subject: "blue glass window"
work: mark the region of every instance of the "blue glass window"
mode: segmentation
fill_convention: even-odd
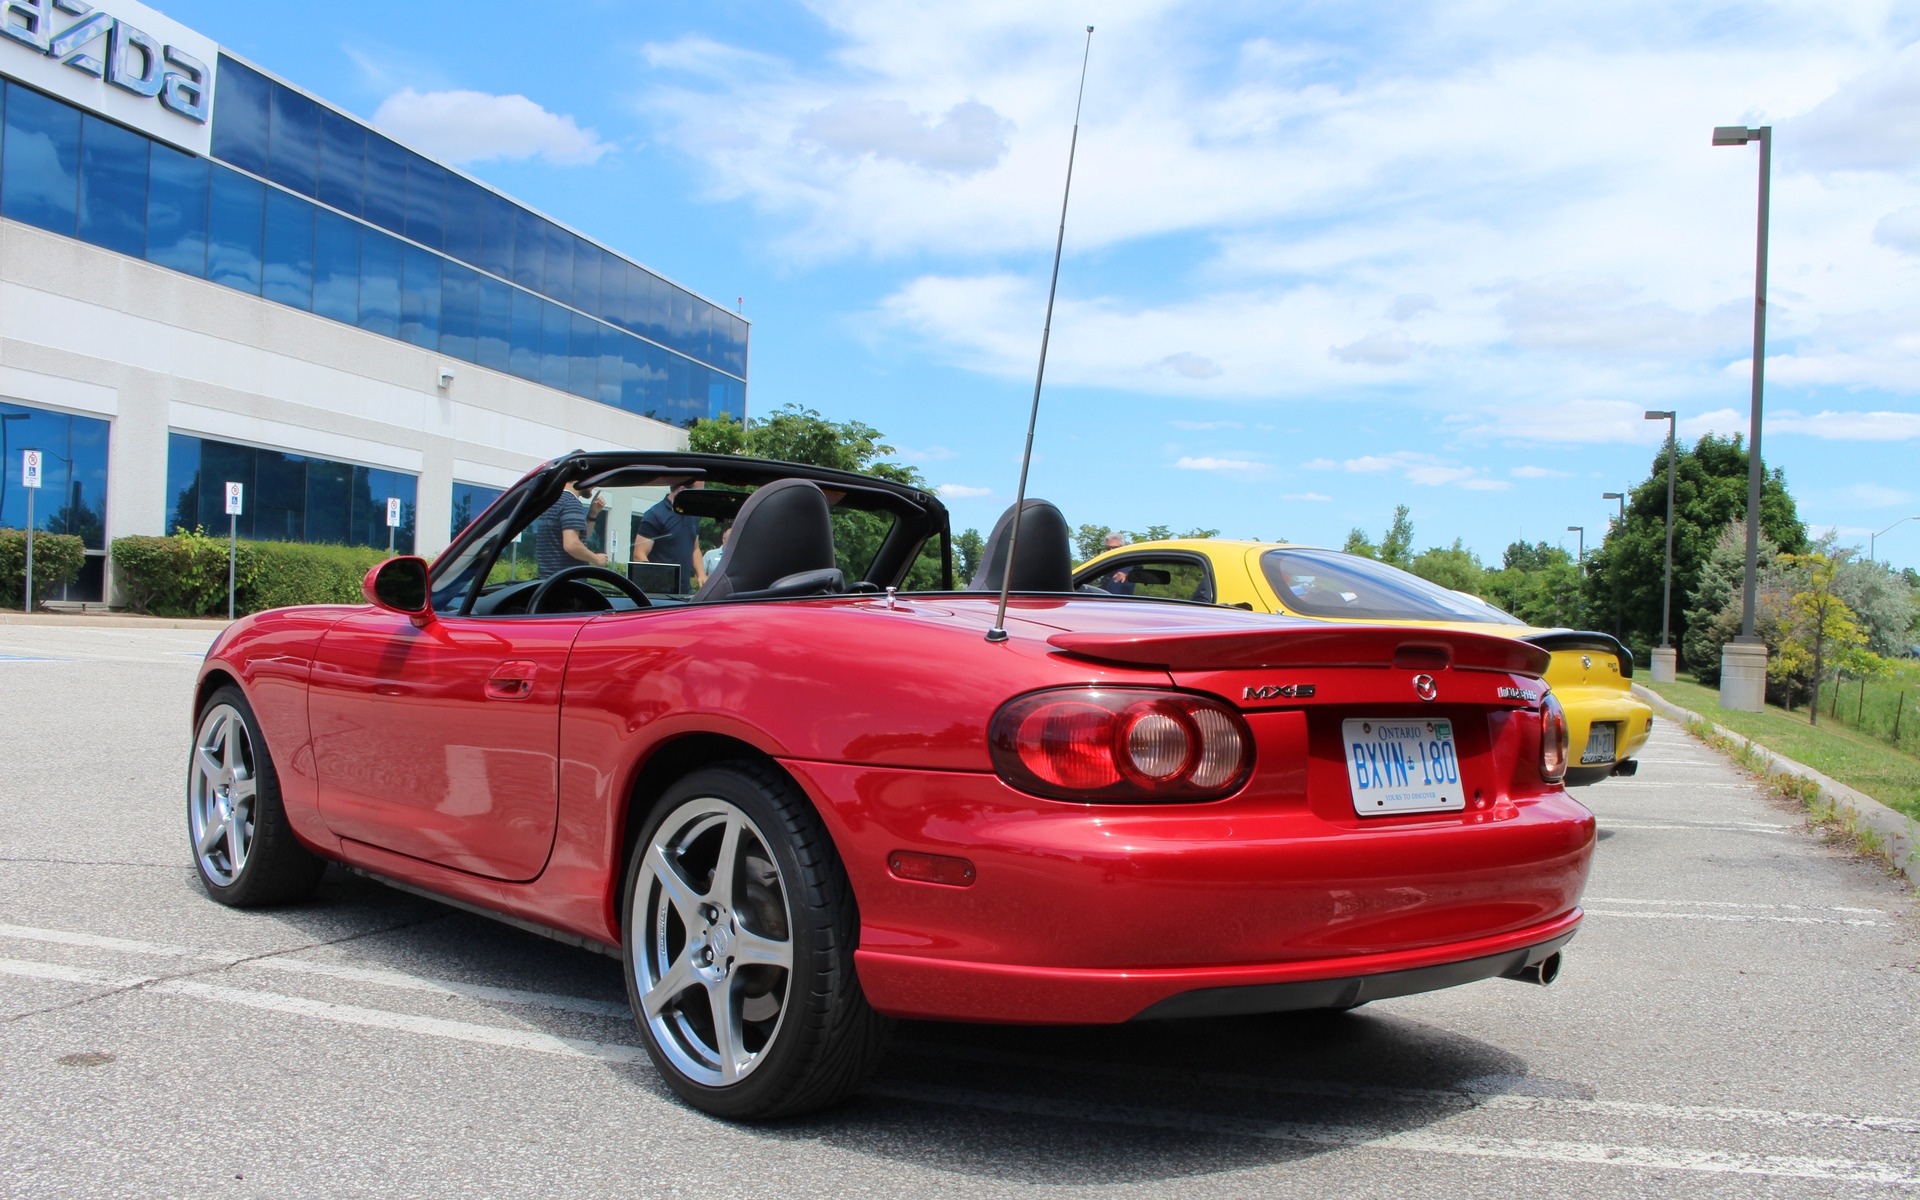
[[[468,179],[448,174],[444,246],[449,255],[469,264],[478,265],[482,257],[481,199],[484,190]]]
[[[636,267],[627,266],[626,273],[625,310],[623,324],[630,332],[643,337],[649,336],[649,314],[651,274]]]
[[[150,151],[146,239],[146,256],[151,262],[201,278],[206,271],[210,176],[209,161],[156,143]]]
[[[417,478],[404,473],[174,433],[169,436],[167,476],[174,526],[224,532],[229,524],[224,512],[224,482],[242,482],[247,505],[234,525],[241,538],[362,545],[383,548],[389,543],[385,517],[388,497],[402,500],[402,522],[393,540],[399,553],[413,552],[413,511],[417,497]]]
[[[646,349],[645,377],[643,383],[642,406],[638,410],[641,414],[663,420],[668,419],[670,404],[669,390],[670,382],[669,363],[676,361],[675,356],[660,346],[649,344]]]
[[[693,354],[694,328],[694,307],[696,302],[690,294],[674,286],[670,291],[670,318],[666,343],[671,348],[685,354]],[[679,390],[675,395],[684,395]]]
[[[319,210],[316,221],[313,308],[314,313],[351,325],[358,323],[361,264],[361,225],[334,212]]]
[[[545,306],[539,298],[527,292],[515,289],[512,296],[511,309],[512,330],[510,356],[510,369],[513,374],[527,380],[538,381],[541,377],[541,361],[543,356],[542,311]]]
[[[312,100],[276,82],[271,88],[270,137],[266,177],[304,195],[311,196],[317,193],[319,170],[320,106]]]
[[[678,354],[669,354],[666,359],[667,375],[662,401],[653,412],[659,419],[677,424],[685,424],[689,419],[686,400],[691,388],[689,375],[692,364]]]
[[[570,318],[570,359],[566,389],[584,398],[594,398],[597,393],[597,383],[599,352],[599,332],[603,327],[589,317],[575,312]]]
[[[0,215],[69,236],[75,233],[78,186],[80,111],[21,86],[11,84],[7,89],[4,144],[0,144],[0,174],[4,174],[4,188],[0,188]]]
[[[509,371],[513,338],[513,306],[517,289],[497,280],[483,276],[479,280],[480,297],[478,333],[474,358],[479,364],[499,371]]]
[[[622,401],[624,378],[624,361],[627,355],[626,345],[636,340],[619,329],[595,324],[599,337],[599,348],[596,389],[593,398],[604,404],[619,407]]]
[[[474,484],[456,482],[452,485],[452,515],[450,525],[450,539],[458,534],[503,494],[503,489],[492,488]]]
[[[413,344],[430,349],[438,349],[442,300],[442,269],[444,260],[438,254],[407,244],[404,248],[403,288],[401,308],[400,337]]]
[[[222,54],[219,61],[211,146],[214,156],[243,169],[262,175],[266,174],[272,86],[266,77]]]
[[[396,233],[405,232],[406,217],[407,152],[386,138],[369,133],[366,138],[364,216],[371,222]]]
[[[647,318],[646,336],[664,346],[671,344],[669,331],[672,323],[672,300],[677,290],[672,284],[653,276],[650,280],[650,295]]]
[[[27,497],[20,483],[20,450],[37,448],[43,452],[43,486],[33,500],[35,530],[78,535],[88,550],[104,550],[108,422],[0,400],[0,459],[9,464],[0,485],[0,527],[17,529],[25,526]],[[21,596],[7,597],[9,603],[19,603]]]
[[[560,305],[544,301],[541,305],[541,358],[539,382],[562,391],[567,391],[571,370],[571,313]]]
[[[217,165],[213,170],[209,225],[207,279],[238,290],[255,294],[260,293],[265,184]]]
[[[549,223],[545,225],[545,268],[541,290],[548,297],[562,304],[572,305],[573,283],[573,235]]]
[[[400,334],[402,243],[396,239],[372,229],[364,229],[362,233],[359,298],[359,324],[361,328],[395,337]]]
[[[480,306],[480,275],[465,266],[449,262],[443,267],[440,348],[443,353],[467,361],[475,360]]]
[[[546,222],[526,210],[517,210],[515,216],[514,249],[512,281],[537,292],[542,288],[545,266]]]
[[[268,189],[266,198],[264,252],[261,295],[270,300],[304,310],[312,307],[315,275],[315,208],[309,201],[276,189]]]
[[[353,469],[349,464],[311,458],[307,462],[306,482],[305,541],[344,545],[350,542],[352,529]]]
[[[251,537],[260,540],[300,542],[305,537],[306,456],[256,448],[253,453],[253,477],[246,499],[251,512]]]
[[[479,201],[479,215],[481,250],[473,264],[502,279],[514,278],[514,236],[515,206],[503,197],[482,189]]]
[[[320,119],[320,141],[318,197],[322,202],[358,217],[364,213],[366,130],[356,122],[330,110],[323,110]]]
[[[600,314],[601,274],[601,250],[582,239],[575,238],[574,242],[572,306],[583,312],[596,316]]]
[[[89,115],[84,121],[82,131],[79,184],[78,236],[83,240],[138,258],[145,250],[149,140],[140,135]]]
[[[448,172],[443,168],[417,155],[408,154],[405,235],[412,240],[435,249],[441,249],[444,244]]]

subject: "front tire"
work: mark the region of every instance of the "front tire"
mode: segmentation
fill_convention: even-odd
[[[889,1023],[867,1004],[853,966],[859,921],[845,871],[816,813],[790,780],[768,765],[739,762],[697,771],[669,786],[642,826],[623,891],[623,950],[630,1001],[648,1053],[669,1085],[690,1105],[725,1119],[758,1120],[792,1116],[826,1107],[854,1092],[878,1065]]]
[[[326,862],[297,842],[282,805],[275,768],[249,702],[238,688],[227,684],[209,695],[196,720],[187,784],[189,842],[198,877],[211,899],[232,907],[254,907],[294,903],[306,899],[319,884]]]

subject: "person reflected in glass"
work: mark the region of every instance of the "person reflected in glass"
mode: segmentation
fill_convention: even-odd
[[[589,499],[584,499],[573,482],[567,482],[557,500],[536,523],[535,549],[538,575],[543,579],[576,564],[606,566],[609,556],[589,548],[585,539],[590,526],[599,516],[605,505],[604,499],[596,493]]]
[[[681,587],[690,592],[705,584],[707,576],[698,539],[699,517],[676,511],[673,501],[686,487],[703,488],[705,481],[695,480],[688,484],[675,485],[664,498],[644,512],[636,527],[631,556],[634,562],[674,563],[681,568]]]

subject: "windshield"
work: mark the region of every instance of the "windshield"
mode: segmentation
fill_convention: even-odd
[[[1521,621],[1483,601],[1445,588],[1390,565],[1346,553],[1320,549],[1275,549],[1262,555],[1261,568],[1287,609],[1306,616],[1393,620],[1442,620],[1524,625]]]

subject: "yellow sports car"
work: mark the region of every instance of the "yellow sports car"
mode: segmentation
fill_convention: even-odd
[[[1649,737],[1652,709],[1631,695],[1632,656],[1618,640],[1604,633],[1534,628],[1477,597],[1450,590],[1395,567],[1348,553],[1312,547],[1214,539],[1182,539],[1135,544],[1111,549],[1076,569],[1073,579],[1076,588],[1219,604],[1310,619],[1441,626],[1516,637],[1548,650],[1552,657],[1546,678],[1564,708],[1569,725],[1572,763],[1564,781],[1570,786],[1593,784],[1613,774],[1632,775],[1638,770],[1634,757]]]

